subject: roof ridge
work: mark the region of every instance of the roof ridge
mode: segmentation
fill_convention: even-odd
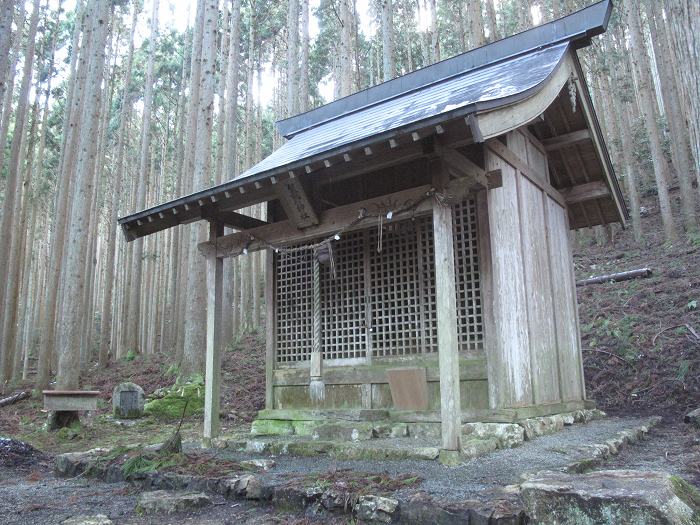
[[[299,133],[322,124],[429,86],[459,75],[496,64],[500,62],[520,55],[568,41],[581,43],[580,48],[588,45],[590,38],[605,31],[613,5],[611,0],[602,0],[598,2],[564,17],[468,51],[360,91],[298,115],[281,120],[276,123],[279,131],[286,138],[290,138]]]

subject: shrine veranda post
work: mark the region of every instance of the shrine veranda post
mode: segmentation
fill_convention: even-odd
[[[440,423],[443,450],[459,450],[463,421],[509,422],[584,408],[586,401],[575,287],[569,232],[573,229],[626,220],[627,214],[576,52],[605,30],[613,4],[605,0],[569,16],[457,56],[277,123],[287,143],[234,180],[120,219],[127,241],[201,219],[209,222],[209,240],[198,247],[206,259],[208,291],[204,438],[209,440],[218,434],[221,347],[223,260],[266,249],[266,408],[258,417],[271,420],[364,419]],[[267,202],[267,220],[261,221],[236,210]]]

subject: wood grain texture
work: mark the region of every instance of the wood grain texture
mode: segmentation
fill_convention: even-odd
[[[206,441],[218,436],[220,428],[219,416],[220,410],[221,358],[221,338],[223,307],[223,259],[212,254],[207,257],[206,263],[207,269],[207,318],[206,341],[204,422],[203,438]],[[210,225],[210,240],[216,241],[224,232],[224,225],[213,221]]]
[[[556,331],[561,372],[561,388],[563,401],[573,401],[582,399],[583,384],[580,363],[580,348],[576,307],[575,286],[572,279],[573,265],[569,244],[567,216],[564,209],[551,199],[547,199],[547,208],[548,228],[551,259],[551,271],[554,305],[554,309],[556,313]]]
[[[492,338],[488,360],[490,407],[495,408],[524,406],[533,403],[527,312],[527,306],[520,226],[518,195],[516,178],[518,174],[515,168],[489,147],[485,152],[486,170],[501,169],[503,187],[488,191],[488,207],[493,295],[493,331],[488,330]]]
[[[453,209],[436,202],[433,206],[433,224],[435,259],[435,279],[438,349],[440,376],[440,392],[442,432],[442,448],[446,450],[459,450],[461,433],[461,418],[457,321],[455,289],[454,249],[453,238]],[[438,188],[443,187],[446,181],[441,162],[437,161],[432,164],[433,182]]]

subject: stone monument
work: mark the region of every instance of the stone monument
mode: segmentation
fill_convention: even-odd
[[[116,386],[113,392],[112,400],[113,408],[113,414],[115,418],[122,418],[131,419],[140,417],[144,414],[145,397],[143,389],[137,384],[130,382],[124,382]]]

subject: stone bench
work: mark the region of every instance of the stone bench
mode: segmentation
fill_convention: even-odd
[[[97,409],[97,402],[100,392],[96,391],[60,390],[43,390],[44,402],[44,409],[50,411],[93,411]]]

